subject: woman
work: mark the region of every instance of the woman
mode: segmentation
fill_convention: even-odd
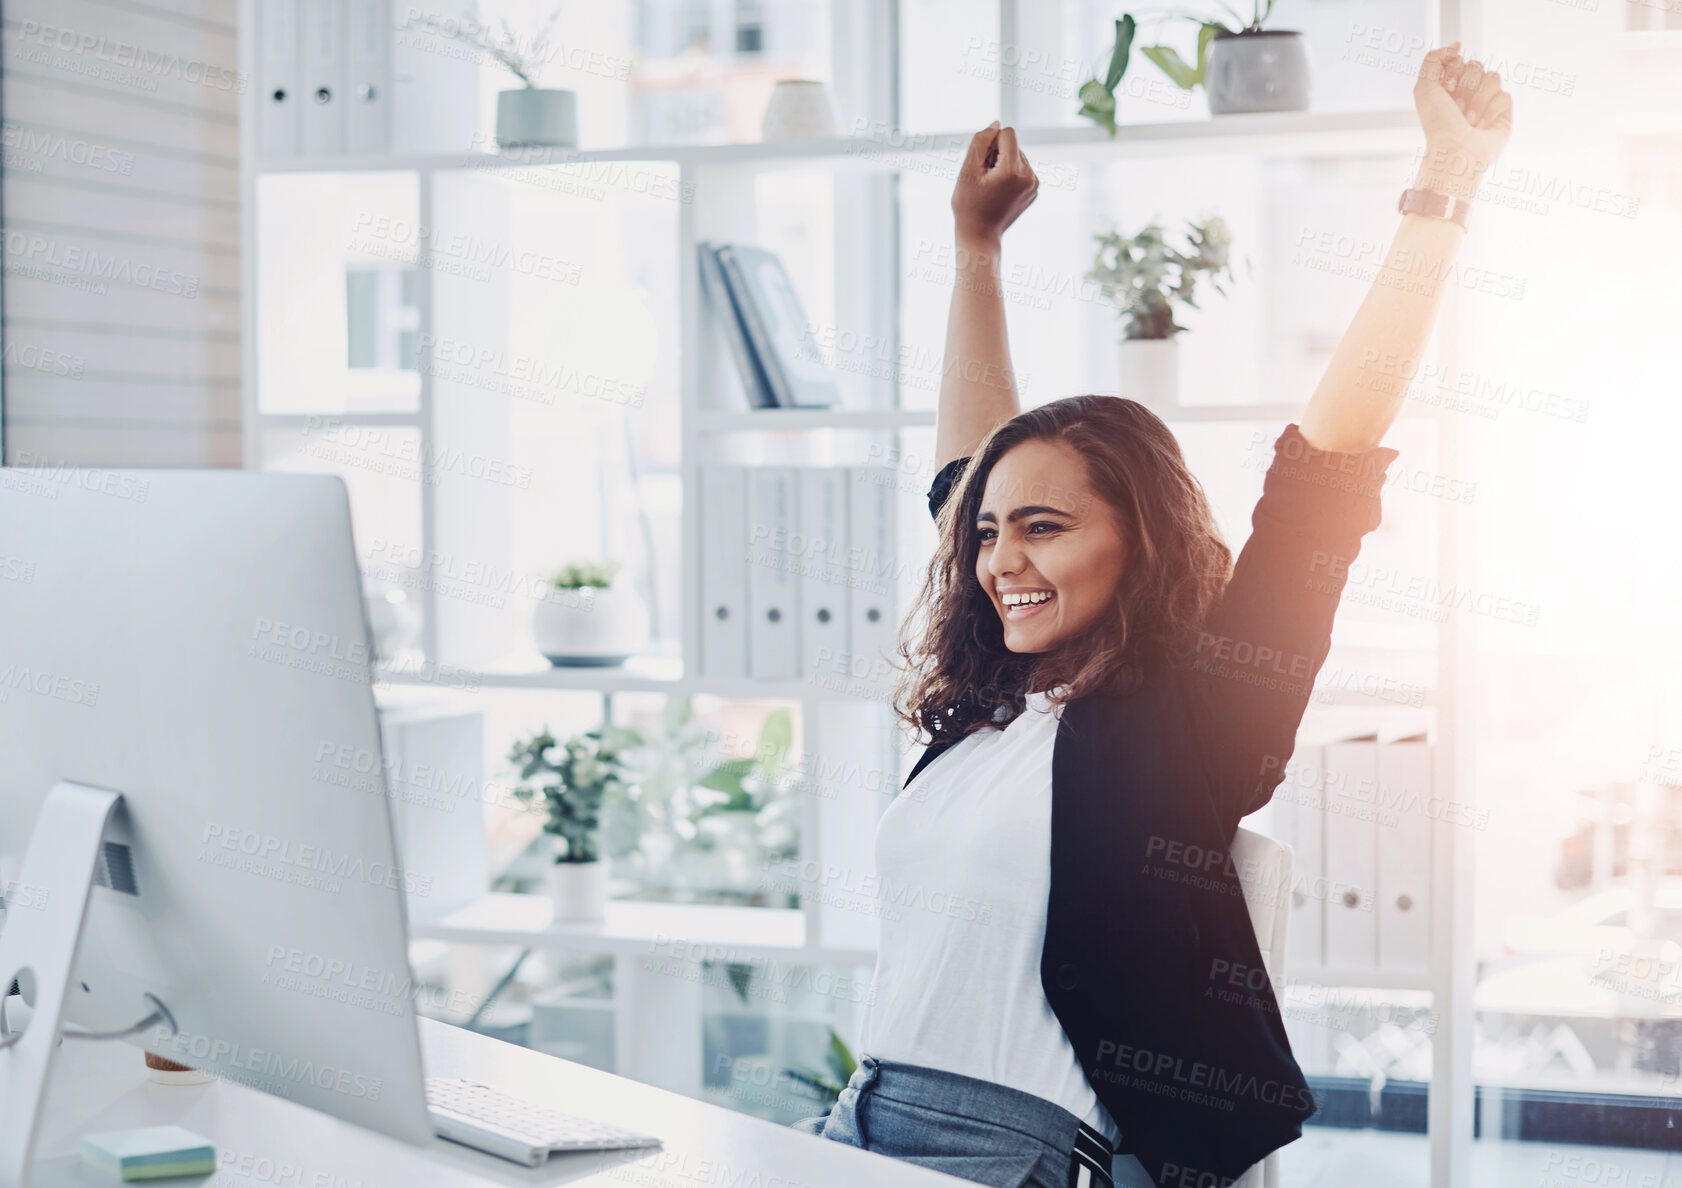
[[[1001,235],[1033,200],[1038,184],[1010,129],[992,125],[973,139],[953,197],[959,267],[951,308],[931,502],[941,540],[913,618],[921,632],[900,690],[899,713],[932,740],[875,835],[879,887],[918,888],[925,902],[965,907],[885,916],[858,1068],[829,1114],[796,1127],[1001,1188],[1109,1185],[1111,1170],[1126,1183],[1223,1185],[1296,1136],[1315,1106],[1286,1037],[1227,848],[1242,817],[1266,804],[1283,774],[1331,629],[1348,564],[1379,519],[1379,491],[1397,451],[1380,446],[1426,344],[1465,224],[1456,214],[1509,135],[1511,103],[1496,74],[1460,57],[1457,43],[1427,55],[1414,91],[1428,147],[1387,258],[1301,418],[1280,434],[1248,542],[1235,563],[1169,429],[1140,403],[1108,397],[1076,396],[1021,413],[1012,384],[998,265]]]

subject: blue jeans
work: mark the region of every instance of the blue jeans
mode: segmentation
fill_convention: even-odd
[[[1101,1174],[1087,1157],[1108,1148],[1072,1113],[1045,1098],[993,1082],[861,1054],[857,1068],[828,1114],[792,1123],[793,1128],[998,1188],[1109,1188],[1107,1158]]]

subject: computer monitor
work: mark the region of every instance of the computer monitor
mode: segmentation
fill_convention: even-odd
[[[47,949],[75,919],[40,925],[77,899],[76,884],[54,887],[55,867],[34,861],[36,877],[19,881],[28,847],[55,843],[36,834],[50,791],[62,782],[121,794],[95,857],[98,868],[62,1017],[89,1033],[125,1030],[161,1003],[175,1026],[151,1025],[129,1040],[144,1049],[413,1143],[432,1142],[407,953],[406,888],[427,875],[402,869],[383,780],[372,790],[335,781],[341,755],[357,757],[359,770],[385,771],[372,689],[369,636],[344,484],[336,478],[207,471],[64,470],[0,470],[0,896],[0,991],[19,975],[17,952],[30,936]],[[2,1133],[33,1122],[37,1103],[3,1099],[27,1082],[17,1046],[0,1049],[0,1155],[27,1160],[32,1140]],[[54,796],[61,819],[74,819],[77,801]],[[23,971],[24,988],[47,971]]]

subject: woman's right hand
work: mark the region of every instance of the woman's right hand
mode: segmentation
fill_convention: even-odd
[[[952,199],[957,239],[963,245],[998,245],[1004,232],[1036,198],[1039,180],[1017,145],[1015,130],[996,121],[973,137],[958,176]]]

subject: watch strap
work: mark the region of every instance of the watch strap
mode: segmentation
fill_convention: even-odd
[[[1437,218],[1455,223],[1463,229],[1467,228],[1470,204],[1466,199],[1453,197],[1430,190],[1407,188],[1402,192],[1397,209],[1402,213],[1415,213]]]

